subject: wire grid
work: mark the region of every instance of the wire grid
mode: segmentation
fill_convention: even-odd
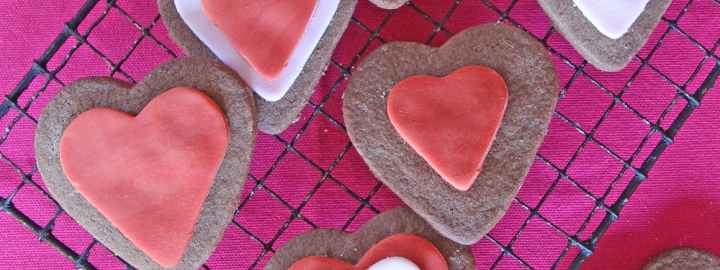
[[[711,48],[706,47],[677,24],[695,1],[688,1],[674,18],[663,17],[663,21],[667,24],[660,37],[645,56],[635,56],[640,63],[619,92],[612,91],[585,69],[588,64],[584,59],[578,65],[549,42],[555,31],[551,26],[541,35],[534,34],[510,14],[520,1],[514,0],[505,2],[485,0],[479,2],[497,16],[497,20],[517,26],[531,33],[556,57],[573,70],[571,78],[561,87],[560,96],[562,101],[577,78],[585,78],[613,100],[595,124],[589,129],[557,110],[553,117],[571,126],[584,138],[566,163],[560,165],[539,153],[536,160],[553,171],[556,177],[534,205],[520,198],[515,199],[514,203],[519,205],[528,213],[508,242],[499,240],[491,233],[485,237],[498,252],[489,269],[502,268],[503,260],[509,258],[522,268],[539,269],[529,262],[529,257],[517,254],[518,240],[532,220],[539,220],[563,236],[566,242],[561,252],[548,268],[578,268],[585,259],[593,253],[600,238],[618,217],[623,207],[637,188],[645,179],[658,158],[673,141],[674,137],[714,83],[720,71],[720,59],[717,54],[720,38],[716,40]],[[308,107],[310,114],[290,136],[272,136],[283,148],[263,175],[250,174],[248,178],[251,189],[243,198],[238,211],[244,208],[259,191],[263,190],[290,210],[290,216],[269,241],[263,240],[235,219],[231,224],[252,238],[263,250],[246,269],[258,269],[275,251],[275,245],[294,221],[301,221],[314,228],[320,227],[301,211],[325,182],[333,182],[360,204],[341,228],[346,231],[364,209],[377,214],[381,210],[370,201],[382,188],[382,184],[376,181],[366,196],[360,195],[344,182],[331,174],[338,164],[353,147],[348,141],[327,168],[319,164],[298,147],[299,139],[317,119],[324,118],[341,130],[345,130],[343,123],[323,108],[343,82],[347,80],[361,57],[371,50],[374,42],[387,43],[381,32],[390,19],[399,12],[411,10],[430,22],[434,28],[425,39],[425,44],[433,44],[439,34],[451,36],[453,32],[446,28],[445,24],[459,7],[470,0],[454,0],[447,12],[438,20],[422,9],[421,1],[410,2],[400,11],[387,11],[377,27],[370,26],[356,16],[350,22],[370,35],[347,65],[333,59],[329,68],[337,70],[339,75],[327,92],[318,100],[311,101]],[[0,123],[6,123],[0,142],[0,146],[7,144],[12,130],[24,118],[36,124],[37,120],[29,111],[30,107],[45,91],[51,82],[64,86],[66,83],[56,77],[66,66],[80,47],[86,46],[110,68],[109,75],[135,83],[137,79],[122,67],[143,40],[149,41],[172,57],[179,57],[162,39],[152,33],[160,21],[159,14],[147,25],[142,24],[122,7],[121,1],[87,0],[73,19],[66,23],[63,30],[41,57],[34,61],[30,69],[14,90],[5,97],[0,109]],[[82,249],[73,249],[53,234],[56,221],[63,213],[63,209],[51,198],[42,185],[36,168],[24,169],[14,160],[14,156],[0,151],[0,158],[18,174],[2,178],[20,177],[22,181],[7,194],[0,194],[0,209],[11,216],[71,260],[77,268],[96,269],[89,259],[92,250],[101,244],[94,240]],[[266,180],[281,164],[289,153],[297,155],[318,171],[321,175],[299,205],[294,206],[266,184]],[[624,94],[643,68],[649,68],[676,91],[670,103],[665,106],[657,121],[653,121],[626,102]],[[677,82],[649,62],[671,32],[677,33],[691,42],[705,55],[685,82]],[[569,231],[554,223],[538,210],[561,183],[569,183],[593,201],[595,205],[584,217],[577,231]],[[580,153],[590,143],[597,145],[616,161],[622,164],[622,168],[601,194],[595,194],[567,172]],[[612,110],[619,106],[625,108],[649,128],[643,139],[628,158],[624,158],[614,149],[597,138],[597,132]],[[87,39],[95,28],[102,23],[110,12],[116,12],[126,18],[141,34],[119,61],[114,61]],[[56,205],[48,222],[38,222],[16,207],[13,201],[24,188],[39,192]],[[73,44],[56,67],[49,69],[48,64],[66,43]],[[99,9],[102,15],[90,21],[86,21],[89,13]],[[613,190],[622,191],[615,201],[607,201]],[[700,78],[704,66],[714,66],[707,76]],[[661,137],[654,146],[651,142],[653,135]],[[645,160],[637,160],[643,152],[649,152]],[[678,114],[671,113],[678,105],[683,108]],[[693,82],[699,82],[697,89],[688,89]],[[21,96],[25,93],[30,95],[22,105]],[[632,178],[623,185],[623,178],[628,175]],[[87,24],[85,31],[78,30],[81,24]],[[133,269],[128,263],[122,262],[127,269]],[[719,5],[719,0],[706,0]],[[211,269],[207,264],[203,269]]]

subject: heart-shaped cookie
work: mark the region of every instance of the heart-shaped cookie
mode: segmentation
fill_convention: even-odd
[[[274,0],[269,2],[251,1],[252,11],[237,14],[244,19],[226,19],[228,13],[222,11],[222,6],[207,5],[202,9],[202,0],[157,0],[160,12],[171,36],[189,55],[216,58],[220,59],[233,68],[251,88],[262,96],[256,95],[259,129],[266,133],[277,134],[283,131],[291,124],[296,121],[300,112],[306,105],[325,69],[330,60],[333,50],[344,32],[352,16],[357,0],[304,0],[292,3]],[[245,9],[241,5],[246,2],[222,0],[218,5],[227,4],[232,10]],[[230,31],[237,28],[256,31],[258,33],[236,33],[224,34],[221,29]],[[305,22],[308,8],[313,7],[313,13],[306,27],[300,26]],[[288,25],[285,20],[276,19],[281,17],[294,23]],[[252,27],[239,23],[244,22],[258,27]],[[286,57],[290,50],[293,50],[290,57]],[[302,36],[297,34],[302,30]],[[277,77],[272,78],[277,71]],[[186,22],[192,22],[192,26]]]
[[[419,236],[412,234],[403,233],[392,235],[372,245],[358,261],[355,265],[345,261],[321,256],[312,256],[306,257],[294,263],[288,270],[321,270],[330,268],[335,270],[372,269],[390,269],[391,265],[397,267],[442,270],[448,270],[448,265],[442,253],[430,242]]]
[[[276,252],[264,269],[271,270],[301,269],[305,270],[334,269],[332,270],[369,269],[377,270],[398,268],[385,268],[389,265],[410,267],[415,266],[422,270],[430,269],[437,270],[445,269],[454,270],[475,269],[474,259],[468,248],[460,245],[441,236],[423,220],[409,209],[405,208],[397,208],[378,215],[352,234],[331,230],[314,230],[292,239]]]
[[[463,244],[475,243],[496,224],[506,211],[534,160],[535,154],[545,135],[557,98],[558,84],[553,64],[545,48],[528,34],[517,28],[500,24],[488,24],[467,29],[457,34],[441,47],[435,48],[416,43],[400,42],[387,44],[370,54],[362,65],[357,68],[344,94],[343,111],[350,138],[373,173],[409,206],[446,237]],[[509,98],[502,122],[477,178],[467,191],[458,190],[443,179],[398,133],[391,123],[387,111],[389,91],[400,82],[413,76],[427,76],[444,77],[461,68],[476,65],[486,66],[496,71],[506,81]]]
[[[64,88],[44,110],[39,122],[35,142],[38,168],[50,192],[67,213],[109,249],[135,267],[142,269],[197,269],[210,255],[219,241],[237,206],[237,197],[242,189],[255,140],[256,118],[252,94],[232,70],[210,59],[188,58],[169,62],[160,66],[134,87],[110,78],[92,78],[77,81]],[[193,73],[198,67],[205,71],[201,77]]]
[[[564,0],[537,0],[541,6],[552,20],[555,27],[576,49],[585,59],[599,69],[605,71],[620,71],[631,61],[633,57],[645,44],[671,3],[671,0],[649,0],[642,10],[638,13],[636,3],[620,11],[613,6],[613,2],[641,2],[645,1],[620,1]]]
[[[228,131],[224,114],[213,100],[200,91],[180,86],[167,91],[152,99],[137,116],[107,108],[96,108],[79,114],[66,128],[60,140],[60,160],[63,171],[74,188],[86,199],[124,235],[139,248],[164,267],[172,267],[181,259],[202,206],[225,154],[228,143]]]

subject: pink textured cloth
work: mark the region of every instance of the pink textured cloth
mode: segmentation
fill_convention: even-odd
[[[265,182],[269,190],[258,189],[235,219],[243,228],[276,249],[292,237],[311,228],[307,222],[297,219],[284,228],[292,210],[273,197],[275,193],[294,208],[302,206],[302,215],[318,227],[356,229],[375,214],[345,191],[366,199],[371,193],[370,203],[382,211],[402,204],[385,186],[374,192],[377,182],[355,150],[351,148],[338,163],[333,162],[349,141],[344,132],[321,114],[311,119],[312,107],[307,107],[299,121],[277,139],[266,135],[259,136],[251,171],[257,177],[265,176],[279,155],[281,160]],[[699,247],[720,254],[720,236],[715,232],[720,219],[720,150],[720,124],[716,121],[720,111],[720,91],[716,89],[709,93],[700,109],[691,118],[622,213],[621,217],[600,242],[598,250],[584,266],[588,269],[639,269],[653,254],[677,246]],[[81,5],[83,1],[15,1],[0,1],[0,50],[0,94],[8,93],[30,66],[31,60],[37,58]],[[451,9],[453,1],[414,1],[417,8],[403,7],[386,22],[382,19],[387,13],[361,0],[355,15],[364,26],[351,23],[333,58],[339,65],[348,66],[370,35],[362,26],[373,30],[383,23],[382,40],[427,41],[434,27],[423,15],[440,22]],[[31,233],[6,213],[0,213],[0,269],[71,269],[74,264]],[[108,60],[117,63],[141,34],[122,12],[127,12],[142,26],[149,26],[157,16],[154,1],[118,1],[119,9],[112,7],[87,40],[106,55]],[[679,32],[671,31],[649,62],[671,80],[694,90],[712,67],[711,61],[702,65],[698,77],[689,78],[705,53]],[[596,202],[567,180],[561,179],[539,209],[540,215],[571,235],[575,234]],[[549,269],[567,243],[564,236],[538,218],[533,218],[513,244],[514,253],[535,269]],[[577,122],[581,128],[589,132],[613,100],[587,77],[581,75],[571,83],[566,95],[558,105],[558,111]],[[623,166],[594,142],[589,142],[567,170],[568,175],[589,192],[600,197]],[[674,1],[666,16],[672,20],[682,13],[678,26],[706,48],[713,48],[720,37],[720,5],[711,0],[698,0],[683,11],[687,1]],[[627,109],[617,105],[598,128],[595,137],[624,159],[628,159],[650,128]],[[676,93],[674,88],[651,68],[644,67],[622,98],[650,121],[656,121]],[[257,270],[273,253],[262,255],[262,246],[236,225],[230,225],[223,240],[207,264],[212,269],[246,269],[259,259]],[[584,137],[570,125],[555,116],[540,154],[557,166],[564,167]],[[31,172],[34,161],[32,144],[34,127],[29,120],[21,120],[0,146],[0,153],[9,158],[25,173]],[[88,45],[82,45],[57,78],[65,84],[82,77],[110,74],[108,66]],[[53,202],[32,186],[27,185],[18,191],[13,200],[14,205],[43,227],[52,218],[55,210]],[[444,24],[447,31],[456,32],[473,25],[497,21],[498,15],[479,1],[464,0]],[[172,57],[146,37],[123,65],[123,71],[138,80],[156,65]],[[341,96],[347,81],[341,80],[337,89],[331,88],[342,74],[332,64],[311,101],[317,104],[328,94],[323,112],[342,123]],[[538,159],[518,197],[533,208],[557,177],[557,173]],[[536,35],[543,36],[551,24],[534,0],[520,0],[508,15]],[[80,254],[91,242],[91,237],[66,215],[61,214],[52,234]],[[507,244],[530,213],[516,202],[490,235],[502,244]],[[618,93],[641,63],[635,59],[624,72],[603,74],[589,65],[585,69],[588,75],[614,93]],[[490,240],[485,239],[472,247],[480,270],[490,268],[502,250]],[[89,261],[101,269],[124,269],[122,264],[104,247],[97,245],[90,250]],[[0,164],[0,196],[7,197],[21,181],[19,174],[3,160]],[[577,65],[583,60],[559,34],[553,33],[547,43]],[[54,80],[30,108],[30,114],[37,117],[42,108],[62,86]],[[150,32],[162,43],[179,53],[160,22]],[[563,87],[575,71],[553,55]],[[669,24],[662,22],[640,55],[646,57]],[[506,255],[497,265],[497,269],[524,269],[523,264]],[[631,177],[628,171],[611,192],[605,204],[611,204]],[[638,167],[659,139],[655,133],[633,163]],[[79,29],[87,30],[91,22],[104,14],[102,0]],[[292,151],[282,155],[285,145],[310,120],[308,126],[294,144],[299,154]],[[685,104],[681,99],[671,110],[660,125],[666,128]],[[604,215],[596,214],[578,237],[585,240]],[[54,69],[75,43],[70,41],[49,64]],[[574,248],[557,264],[564,269],[578,252]],[[432,45],[440,45],[451,35],[442,31],[431,40]],[[323,175],[322,170],[332,167],[331,178],[316,187]],[[35,92],[43,83],[39,80],[33,83],[28,93]],[[511,1],[492,1],[505,10]],[[249,179],[243,199],[255,184]],[[21,96],[21,105],[31,99],[29,94]],[[375,39],[369,46],[370,51],[381,43]],[[6,116],[0,122],[3,128],[10,122]],[[359,210],[358,218],[350,219]],[[116,78],[127,79],[121,73]]]

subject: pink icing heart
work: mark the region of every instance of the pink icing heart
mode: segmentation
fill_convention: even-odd
[[[237,52],[245,58],[251,66],[267,79],[273,79],[284,69],[303,35],[317,4],[317,0],[216,0],[203,0],[203,11],[209,18],[225,35]]]
[[[179,87],[167,91],[156,97],[135,117],[120,111],[104,108],[93,109],[80,114],[68,125],[60,140],[60,157],[62,167],[71,184],[85,198],[127,238],[161,266],[172,267],[179,262],[193,233],[193,229],[224,156],[229,139],[228,128],[223,112],[213,100],[198,90]]]
[[[389,119],[402,138],[445,180],[459,190],[468,190],[478,177],[484,161],[502,121],[508,100],[508,91],[504,79],[495,71],[485,66],[469,66],[457,70],[445,77],[415,76],[405,79],[393,87],[388,97],[387,108]]]

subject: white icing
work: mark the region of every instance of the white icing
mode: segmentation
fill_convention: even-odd
[[[388,257],[376,263],[368,268],[367,270],[422,270],[418,266],[411,261],[405,258],[401,257]]]
[[[612,39],[618,39],[628,32],[633,23],[637,20],[644,10],[649,0],[573,0],[575,4],[585,17],[604,35]]]
[[[319,0],[306,29],[301,38],[298,45],[290,57],[288,64],[277,77],[271,80],[266,79],[253,68],[248,63],[234,48],[222,32],[211,21],[203,12],[201,0],[174,0],[179,15],[200,40],[217,56],[227,65],[236,71],[255,92],[264,99],[272,102],[281,99],[287,92],[299,75],[331,22],[339,6],[340,0]]]

